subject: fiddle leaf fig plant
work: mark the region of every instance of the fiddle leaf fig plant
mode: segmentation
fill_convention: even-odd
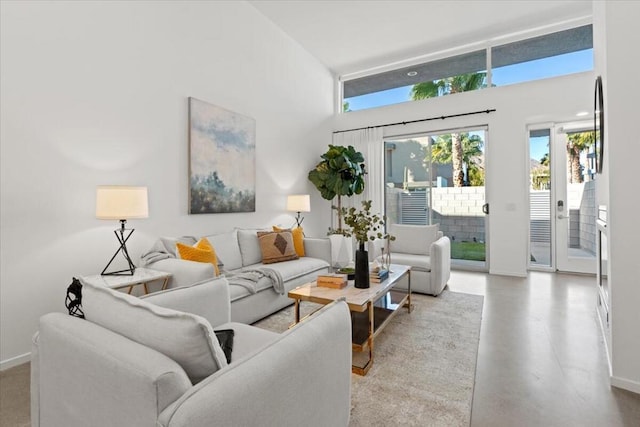
[[[337,232],[342,234],[341,209],[341,197],[345,196],[349,197],[363,192],[365,184],[364,177],[366,173],[363,154],[355,150],[353,146],[344,147],[344,146],[329,145],[328,151],[321,156],[323,160],[317,164],[315,168],[308,173],[308,178],[320,192],[321,196],[327,200],[332,200],[337,197],[337,207],[332,207],[338,211],[338,227]]]

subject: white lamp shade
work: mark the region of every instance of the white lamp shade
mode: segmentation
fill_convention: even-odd
[[[287,211],[300,212],[310,212],[310,195],[289,195],[287,198]]]
[[[101,219],[118,220],[122,220],[148,217],[148,196],[147,187],[123,186],[98,186],[96,196],[96,218]]]

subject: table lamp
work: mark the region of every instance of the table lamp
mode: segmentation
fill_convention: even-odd
[[[287,211],[297,212],[296,221],[297,227],[300,227],[305,217],[301,217],[301,212],[310,212],[310,196],[306,194],[302,195],[289,195],[287,198]]]
[[[126,243],[135,229],[125,229],[127,219],[148,218],[148,196],[147,187],[123,186],[98,186],[96,196],[96,218],[108,220],[119,220],[121,225],[120,229],[113,230],[119,242],[119,247],[103,270],[101,275],[133,275],[136,268],[131,259],[127,251]],[[128,264],[128,268],[122,270],[107,272],[107,270],[116,257],[121,252]]]

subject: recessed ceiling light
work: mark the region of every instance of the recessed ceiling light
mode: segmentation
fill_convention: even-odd
[[[415,71],[409,71],[407,74],[407,75],[412,77],[417,75],[418,73]]]
[[[589,112],[585,111],[581,111],[576,114],[576,116],[580,117],[589,115]]]

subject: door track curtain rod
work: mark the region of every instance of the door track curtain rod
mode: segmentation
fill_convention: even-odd
[[[464,113],[439,116],[421,119],[391,123],[379,125],[369,126],[345,130],[333,131],[333,134],[360,130],[400,125],[405,125],[413,123],[429,121],[438,120],[443,120],[449,118],[459,117],[480,114],[488,114],[497,110],[495,109],[489,109],[485,110],[482,110]]]

